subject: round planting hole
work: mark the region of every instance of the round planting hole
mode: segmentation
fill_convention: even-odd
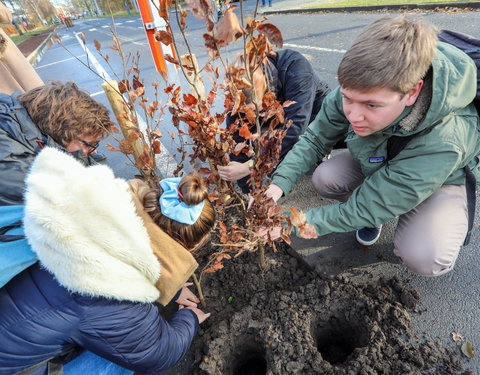
[[[349,357],[356,348],[367,346],[368,342],[367,330],[365,326],[362,322],[357,322],[353,323],[348,321],[338,319],[337,317],[331,317],[328,322],[320,322],[315,329],[315,339],[317,347],[323,359],[334,365],[343,363],[347,361]]]
[[[233,368],[233,375],[265,375],[267,372],[267,363],[264,352],[261,350],[256,350],[251,348],[244,350],[238,354],[238,358]]]

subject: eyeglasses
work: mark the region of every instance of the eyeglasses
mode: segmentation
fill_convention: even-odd
[[[93,145],[86,141],[82,139],[78,138],[79,141],[84,145],[89,148],[87,154],[88,152],[88,156],[89,155],[96,151],[96,150],[99,146],[99,143]]]

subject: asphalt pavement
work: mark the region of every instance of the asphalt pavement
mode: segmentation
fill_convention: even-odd
[[[434,278],[420,277],[409,272],[392,253],[395,221],[386,224],[378,243],[366,249],[356,243],[353,232],[328,235],[315,240],[294,239],[291,245],[299,257],[314,267],[322,275],[341,275],[361,282],[374,282],[380,277],[397,277],[409,287],[416,289],[422,295],[418,311],[412,314],[411,333],[439,341],[451,348],[456,346],[451,337],[452,332],[458,332],[467,337],[473,348],[475,359],[464,359],[464,366],[480,374],[480,332],[479,328],[480,296],[479,248],[480,234],[477,226],[480,218],[476,217],[471,243],[461,251],[455,267],[451,272],[443,276]],[[376,19],[386,14],[396,14],[394,10],[328,13],[309,11],[306,15],[292,10],[303,4],[319,4],[319,0],[273,0],[272,7],[259,7],[259,11],[264,13],[282,32],[285,48],[295,49],[303,53],[312,64],[316,73],[333,87],[337,86],[336,69],[343,53],[349,47],[360,30]],[[97,74],[115,77],[108,65],[116,72],[120,71],[122,63],[109,48],[112,43],[110,29],[112,25],[109,19],[76,20],[74,28],[59,31],[69,52],[56,43],[45,52],[35,66],[38,73],[45,80],[75,81],[96,99],[108,106],[108,102],[100,85],[102,81]],[[123,47],[134,57],[139,50],[141,75],[147,82],[157,80],[158,76],[153,66],[140,18],[136,16],[115,20]],[[440,28],[447,28],[467,33],[480,38],[480,13],[476,11],[437,12],[426,10],[406,11],[407,16],[423,16]],[[313,189],[309,176],[305,176],[287,197],[280,202],[284,205],[304,209],[330,203],[317,195]],[[119,177],[132,178],[136,171],[120,153],[107,152],[107,162]],[[203,45],[204,24],[190,16],[187,33],[193,49]],[[97,54],[93,45],[94,38],[99,41],[109,55],[109,64]],[[176,142],[164,137],[164,146],[173,157],[176,152]],[[85,67],[86,54],[80,38],[81,31],[86,37],[90,68]],[[255,8],[254,0],[245,0],[244,5],[245,14],[252,14]],[[199,66],[203,66],[208,59],[202,48],[197,55]],[[167,133],[172,127],[167,115],[162,123]],[[230,46],[227,52],[232,55],[240,50],[240,46]],[[172,79],[181,84],[186,83],[172,72]],[[167,172],[172,162],[168,161],[163,166]],[[83,63],[75,59],[72,54],[82,59]],[[101,151],[107,151],[102,143]],[[147,87],[150,96],[153,90]],[[283,14],[287,9],[291,13]]]

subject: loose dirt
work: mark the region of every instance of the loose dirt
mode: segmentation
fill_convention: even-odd
[[[437,343],[424,338],[412,337],[409,332],[410,315],[417,307],[420,297],[416,291],[406,289],[398,279],[383,279],[371,284],[364,284],[352,281],[343,276],[322,278],[305,264],[290,255],[288,246],[279,246],[278,253],[266,252],[267,268],[262,271],[259,266],[257,254],[243,254],[238,258],[225,262],[225,268],[213,274],[204,276],[204,289],[207,305],[206,310],[213,314],[202,326],[194,342],[195,365],[192,374],[240,375],[287,374],[361,375],[374,374],[435,374],[440,375],[473,374],[469,371],[463,372],[459,352],[445,348]]]

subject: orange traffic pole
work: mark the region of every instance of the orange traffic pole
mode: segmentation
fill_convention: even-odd
[[[161,27],[163,27],[156,22],[149,4],[150,0],[137,0],[145,30],[147,38],[157,71],[161,73],[162,71],[168,74],[168,70],[164,55],[162,46],[159,42],[155,40],[155,33],[156,29]],[[173,57],[175,57],[174,51],[172,46]]]

